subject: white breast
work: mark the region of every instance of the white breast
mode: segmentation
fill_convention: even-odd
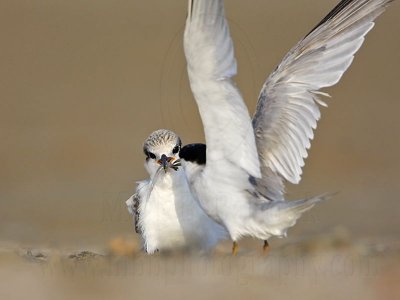
[[[222,227],[210,219],[199,206],[191,194],[187,180],[182,169],[175,171],[171,171],[161,176],[154,187],[149,197],[149,190],[148,186],[144,186],[140,191],[140,197],[141,199],[139,209],[140,215],[139,224],[141,228],[145,251],[151,254],[157,250],[171,250],[181,248],[185,248],[203,250],[208,250],[216,245],[218,241],[226,237],[226,232]]]

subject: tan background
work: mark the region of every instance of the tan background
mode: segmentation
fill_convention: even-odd
[[[120,1],[1,0],[0,5],[0,141],[0,239],[28,244],[103,244],[112,236],[131,231],[131,223],[124,206],[124,201],[134,189],[135,180],[147,177],[143,166],[142,142],[150,132],[161,127],[173,129],[188,143],[203,140],[201,123],[188,87],[182,49],[182,34],[186,11],[186,1]],[[400,232],[399,169],[400,137],[399,98],[400,42],[399,4],[395,3],[378,21],[349,70],[337,86],[328,90],[333,97],[323,115],[305,168],[302,184],[297,187],[289,187],[289,198],[293,199],[328,191],[339,191],[336,197],[314,209],[289,235],[296,237],[325,232],[338,225],[346,227],[354,236],[398,236]],[[252,113],[258,92],[264,80],[290,47],[307,33],[338,1],[308,0],[237,1],[227,1],[226,6],[239,64],[237,81]]]
[[[303,218],[284,240],[271,240],[272,250],[267,257],[260,255],[260,242],[241,243],[239,257],[230,257],[228,242],[209,259],[183,256],[147,256],[141,253],[129,258],[106,255],[92,258],[92,252],[81,258],[70,254],[86,249],[103,254],[109,239],[134,231],[123,201],[134,191],[135,181],[147,176],[143,167],[142,142],[152,130],[162,127],[174,129],[188,143],[203,140],[201,123],[188,86],[182,49],[182,35],[186,11],[186,1],[92,0],[0,0],[0,299],[186,299],[400,299],[398,280],[400,272],[399,130],[400,8],[398,1],[381,17],[340,84],[328,90],[333,96],[323,114],[305,169],[302,184],[288,187],[288,197],[293,199],[328,191],[339,191],[335,198],[315,208]],[[339,0],[226,0],[226,7],[239,63],[237,81],[252,113],[261,84],[291,46],[314,26]]]

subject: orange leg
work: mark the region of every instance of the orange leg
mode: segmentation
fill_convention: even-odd
[[[270,249],[270,248],[269,244],[267,240],[264,240],[263,250],[263,254],[266,255],[269,253]]]
[[[236,256],[238,251],[238,244],[235,240],[233,243],[232,250],[232,256]]]

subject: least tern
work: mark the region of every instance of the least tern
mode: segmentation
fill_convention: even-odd
[[[223,0],[190,0],[184,36],[184,47],[191,90],[196,100],[204,128],[207,147],[200,145],[195,146],[197,155],[183,148],[180,157],[193,192],[207,214],[227,229],[233,242],[233,253],[237,252],[237,241],[245,235],[264,240],[264,249],[268,247],[268,239],[273,236],[285,236],[288,228],[294,225],[300,216],[326,196],[320,196],[287,202],[284,197],[284,181],[296,184],[300,181],[305,158],[320,116],[319,105],[325,106],[321,96],[329,96],[319,89],[336,84],[352,62],[354,55],[361,46],[367,33],[373,28],[375,19],[384,11],[390,0],[343,0],[316,26],[290,50],[265,82],[259,95],[256,111],[252,119],[232,78],[237,72],[233,46],[224,12]],[[197,164],[197,156],[206,157],[206,164]]]

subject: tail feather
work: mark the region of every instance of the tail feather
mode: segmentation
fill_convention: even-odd
[[[266,204],[262,212],[261,212],[267,233],[271,235],[278,236],[286,236],[287,229],[295,225],[297,220],[301,217],[302,214],[312,208],[318,203],[325,200],[332,198],[335,194],[324,194],[317,196],[313,197],[304,199],[289,201],[281,201],[273,202]]]

